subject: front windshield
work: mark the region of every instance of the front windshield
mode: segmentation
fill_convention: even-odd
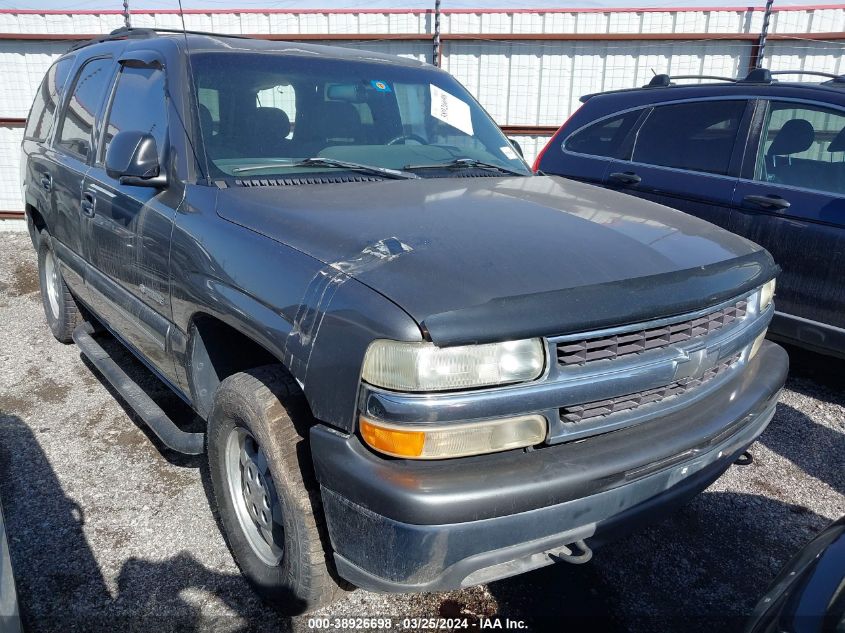
[[[195,53],[192,58],[203,146],[214,177],[247,178],[289,177],[314,172],[341,171],[353,163],[360,167],[388,168],[413,177],[442,176],[468,168],[487,169],[491,175],[513,173],[530,176],[531,171],[493,121],[459,83],[449,75],[436,69],[366,61],[265,53]]]

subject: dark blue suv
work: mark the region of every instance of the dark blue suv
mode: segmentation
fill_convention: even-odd
[[[677,208],[746,237],[767,248],[784,270],[778,280],[777,311],[769,331],[774,337],[824,353],[845,358],[845,286],[842,275],[845,265],[845,77],[830,76],[824,83],[790,83],[774,81],[769,70],[758,69],[742,80],[715,78],[713,83],[677,85],[666,75],[657,75],[647,87],[583,96],[583,106],[562,126],[536,160],[535,170],[601,185]]]

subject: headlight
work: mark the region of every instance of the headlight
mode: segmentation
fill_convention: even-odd
[[[376,450],[392,456],[416,459],[440,459],[490,453],[536,445],[544,441],[547,433],[547,423],[542,415],[525,415],[515,417],[433,427],[394,425],[368,419],[362,416],[359,420],[361,434],[366,443]]]
[[[544,350],[541,338],[498,343],[440,348],[431,343],[415,343],[386,340],[375,340],[368,348],[363,364],[362,379],[372,385],[398,391],[417,392],[438,391],[505,384],[531,380],[541,375],[544,367]]]
[[[762,285],[760,292],[760,312],[763,312],[772,302],[775,291],[776,281],[774,278]]]

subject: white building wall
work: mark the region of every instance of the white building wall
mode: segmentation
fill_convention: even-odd
[[[500,125],[558,127],[579,105],[583,94],[645,84],[654,73],[723,75],[736,77],[748,68],[752,41],[729,39],[731,34],[758,33],[763,22],[761,9],[714,9],[710,10],[584,10],[580,11],[530,10],[495,11],[459,10],[444,13],[441,23],[444,34],[492,35],[492,39],[442,41],[442,66],[465,84]],[[122,26],[124,20],[118,11],[57,14],[0,10],[0,66],[0,120],[26,117],[34,92],[49,64],[69,47],[71,42],[12,39],[11,34],[101,34]],[[187,12],[184,19],[189,29],[241,34],[270,34],[354,36],[371,34],[430,37],[434,26],[431,12],[391,11],[288,12],[277,10]],[[815,42],[798,39],[787,41],[770,41],[766,49],[767,65],[773,69],[796,68],[845,73],[842,53],[845,41]],[[838,8],[809,8],[775,11],[771,25],[772,33],[835,33],[845,31],[845,4]],[[19,126],[0,126],[0,211],[21,209],[18,154],[22,131]],[[428,60],[433,46],[429,40],[380,39],[323,42]],[[181,29],[180,16],[174,11],[134,13],[134,26]],[[530,162],[548,139],[538,133],[516,136]],[[614,39],[624,35],[681,34],[673,40]],[[568,35],[579,36],[608,34],[608,39],[564,40],[553,38]],[[509,35],[549,35],[549,39],[500,39]],[[684,39],[682,34],[711,34],[711,39]]]

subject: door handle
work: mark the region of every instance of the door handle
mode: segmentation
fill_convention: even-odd
[[[82,198],[80,205],[81,210],[83,215],[90,217],[94,217],[95,214],[96,198],[94,194],[87,191],[83,193]]]
[[[768,195],[748,195],[743,198],[744,202],[761,208],[775,210],[783,210],[788,209],[792,204],[787,200],[778,195],[772,194]]]
[[[609,175],[609,179],[617,183],[631,185],[635,185],[641,182],[642,178],[632,171],[625,172],[614,172]]]
[[[52,188],[52,178],[48,175],[43,175],[40,180],[41,185],[46,191],[50,191]]]

